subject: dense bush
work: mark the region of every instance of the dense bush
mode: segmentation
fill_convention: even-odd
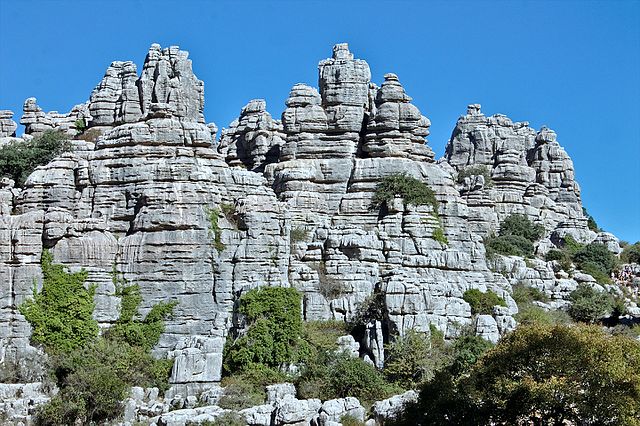
[[[625,246],[623,251],[620,257],[623,262],[628,263],[635,263],[640,264],[640,242],[636,242],[635,244],[630,244]]]
[[[387,380],[400,386],[405,389],[414,389],[418,385],[432,378],[435,372],[443,367],[448,360],[449,352],[442,335],[434,329],[430,336],[413,330],[408,330],[404,336],[397,336],[393,342],[385,346],[385,353],[384,374]]]
[[[583,214],[587,219],[587,221],[588,229],[595,232],[600,232],[602,231],[597,224],[594,218],[587,212],[586,208],[583,207]]]
[[[485,239],[485,245],[487,249],[487,255],[490,257],[495,254],[510,255],[526,257],[532,256],[534,252],[534,247],[533,243],[540,239],[544,234],[545,230],[543,226],[539,224],[534,224],[524,215],[515,214],[509,216],[502,222],[498,236],[490,236]]]
[[[540,224],[533,224],[526,216],[518,214],[514,214],[509,216],[501,223],[499,235],[502,236],[509,236],[509,235],[522,237],[532,242],[539,240],[545,234],[545,228]]]
[[[21,313],[31,325],[33,329],[31,338],[34,342],[44,345],[47,350],[67,352],[82,346],[95,339],[98,334],[98,324],[93,318],[95,286],[91,286],[87,289],[84,285],[87,275],[86,271],[68,273],[62,265],[53,264],[53,257],[49,251],[45,250],[42,255],[41,262],[43,277],[42,290],[38,293],[34,287],[33,299],[26,300],[19,308]]]
[[[463,294],[463,298],[471,307],[472,314],[492,314],[494,306],[507,306],[505,300],[499,296],[494,292],[490,290],[484,293],[477,289],[469,289]]]
[[[611,298],[608,294],[599,291],[586,284],[580,284],[570,295],[571,306],[569,308],[568,312],[571,317],[577,321],[588,323],[593,323],[599,320],[610,312],[612,308],[612,302]]]
[[[46,404],[38,408],[37,419],[39,424],[46,425],[99,423],[119,416],[123,408],[121,402],[128,394],[131,386],[158,387],[162,392],[168,388],[168,378],[173,364],[172,360],[155,360],[149,351],[157,342],[164,329],[163,321],[172,312],[174,304],[161,304],[154,306],[144,320],[135,319],[140,301],[139,292],[135,286],[128,286],[125,291],[118,293],[122,298],[121,315],[113,329],[106,332],[105,337],[98,337],[98,326],[92,316],[94,306],[93,297],[94,287],[85,290],[86,272],[67,273],[62,266],[53,264],[51,253],[44,251],[42,257],[43,285],[41,293],[34,292],[34,299],[25,301],[20,310],[33,327],[33,340],[43,345],[49,356],[52,375],[59,389],[58,393]]]
[[[370,402],[385,398],[400,390],[399,388],[391,386],[385,381],[381,373],[372,365],[359,358],[354,358],[348,355],[336,355],[329,365],[327,381],[328,387],[326,394],[331,396],[331,398],[342,398],[350,396],[355,397],[361,400]]]
[[[17,187],[22,187],[28,176],[34,171],[37,166],[45,165],[64,152],[70,151],[72,147],[63,133],[50,130],[35,138],[29,141],[17,140],[0,147],[0,177],[5,176],[13,179]]]
[[[276,369],[284,368],[289,364],[296,363],[304,359],[308,354],[309,348],[302,338],[303,330],[301,308],[301,294],[293,288],[269,287],[263,287],[251,290],[239,298],[238,313],[244,315],[247,325],[246,332],[235,338],[231,334],[224,349],[224,369],[227,374],[238,371],[246,371],[261,365]]]
[[[524,325],[540,324],[545,325],[568,324],[573,322],[571,318],[564,310],[550,310],[548,311],[538,306],[531,304],[524,304],[523,306],[519,306],[519,312],[514,317],[519,324]]]
[[[239,375],[224,378],[221,384],[224,388],[224,393],[219,400],[218,404],[221,408],[233,410],[240,410],[254,406],[263,404],[266,398],[266,394],[264,386],[248,378]]]
[[[522,283],[518,283],[513,286],[512,289],[513,290],[512,297],[518,305],[534,302],[534,301],[545,302],[545,303],[549,301],[549,297],[542,291],[534,287],[526,285]]]
[[[383,292],[375,292],[358,305],[354,314],[348,324],[349,327],[352,331],[358,328],[361,328],[370,322],[379,321],[383,321],[387,315],[387,310],[385,296]]]
[[[579,268],[584,270],[585,265],[587,265],[591,268],[596,268],[606,275],[609,276],[617,264],[617,260],[614,254],[608,250],[605,245],[597,243],[591,243],[578,250],[573,257],[574,262],[578,265]]]
[[[431,205],[436,213],[438,204],[433,191],[423,182],[415,178],[402,174],[394,174],[382,179],[378,184],[372,199],[372,207],[378,208],[394,199],[397,196],[402,197],[407,205]]]
[[[417,407],[410,407],[405,414],[405,421],[397,424],[434,424],[479,425],[502,424],[574,424],[639,425],[640,403],[640,343],[628,338],[608,335],[598,327],[586,326],[547,326],[537,325],[521,326],[503,338],[495,348],[485,353],[478,362],[459,372],[444,369],[422,388]]]
[[[473,166],[468,166],[464,168],[458,172],[457,181],[460,185],[463,183],[465,178],[472,176],[483,176],[485,181],[485,187],[489,188],[493,187],[494,183],[492,179],[491,172],[486,165],[477,165]]]

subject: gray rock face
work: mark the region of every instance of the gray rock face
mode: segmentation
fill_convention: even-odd
[[[17,124],[13,119],[13,111],[7,110],[0,110],[0,138],[8,137],[12,137],[16,135]]]
[[[371,410],[377,425],[381,425],[390,420],[394,419],[403,412],[404,407],[409,403],[417,402],[418,395],[415,391],[411,390],[402,394],[394,396],[384,400],[374,403]]]
[[[223,129],[221,138],[218,148],[218,152],[224,155],[226,162],[231,166],[240,166],[255,171],[262,171],[266,165],[277,161],[280,154],[280,148],[284,141],[284,135],[281,123],[277,120],[273,120],[271,116],[266,110],[266,104],[264,100],[252,100],[243,108],[239,119],[233,122],[229,129]]]
[[[470,208],[469,220],[474,231],[482,235],[496,231],[501,221],[508,216],[516,213],[525,215],[535,222],[543,223],[549,235],[554,232],[562,236],[568,233],[574,236],[578,241],[589,242],[595,238],[595,234],[588,230],[580,199],[580,188],[575,180],[573,162],[557,142],[555,132],[545,127],[536,133],[526,122],[513,122],[504,115],[485,116],[480,110],[480,104],[468,105],[467,114],[459,118],[446,149],[445,157],[458,173],[474,166],[484,166],[495,184],[491,188],[473,176],[460,184],[459,189]]]
[[[46,113],[36,104],[36,98],[31,97],[25,100],[23,108],[23,115],[20,121],[25,127],[25,134],[36,136],[41,134],[48,130],[58,130],[70,136],[75,136],[78,132],[76,129],[76,122],[80,121],[86,124],[90,118],[90,114],[88,104],[81,104],[74,106],[70,112],[62,114],[55,111]]]
[[[430,123],[413,104],[394,74],[387,74],[380,88],[373,84],[367,62],[355,58],[342,43],[319,66],[319,90],[304,84],[293,85],[281,121],[272,119],[263,100],[250,101],[215,146],[216,126],[203,120],[203,83],[193,74],[187,52],[152,45],[139,79],[132,62],[113,62],[85,106],[89,124],[104,131],[94,144],[76,144],[76,149],[35,170],[21,190],[5,179],[0,182],[0,345],[0,353],[37,357],[29,342],[31,330],[17,308],[42,281],[39,262],[43,248],[50,248],[56,263],[89,271],[87,283],[97,285],[95,318],[106,328],[118,318],[120,307],[111,272],[141,288],[143,316],[156,302],[178,301],[174,314],[154,351],[156,356],[176,358],[166,399],[181,402],[181,410],[163,414],[162,404],[149,409],[159,424],[179,424],[190,416],[211,420],[222,412],[218,409],[193,408],[193,395],[203,392],[202,402],[214,405],[220,392],[210,387],[220,380],[223,345],[228,334],[242,327],[233,310],[234,303],[246,291],[261,286],[295,287],[302,293],[304,320],[347,320],[375,294],[385,305],[384,317],[363,325],[356,338],[342,340],[341,347],[382,367],[389,330],[401,335],[411,328],[428,333],[431,323],[448,337],[456,336],[461,325],[474,325],[479,333],[492,342],[515,326],[516,304],[510,296],[511,286],[521,279],[551,295],[549,306],[560,307],[577,282],[555,270],[553,262],[538,261],[529,266],[521,258],[501,258],[489,266],[481,238],[510,213],[523,213],[546,226],[547,234],[538,251],[550,248],[552,239],[570,232],[584,241],[597,238],[586,226],[571,162],[547,128],[537,133],[523,123],[514,123],[503,116],[484,117],[476,104],[459,120],[444,160],[436,162],[426,140]],[[380,179],[402,172],[429,185],[439,202],[438,208],[407,205],[398,197],[381,209],[371,209],[371,200]],[[293,390],[279,389],[270,398],[276,420],[284,424],[315,421],[323,404],[316,400],[298,401]],[[463,295],[469,288],[494,291],[508,302],[490,316],[474,319]],[[81,113],[57,120],[41,111],[33,100],[26,103],[23,122],[32,134],[59,127]],[[491,188],[482,176],[471,176],[458,185],[454,180],[459,171],[473,164],[487,165],[495,184]],[[263,407],[242,414],[256,424],[264,421],[268,409]],[[614,249],[616,238],[601,234],[598,238]],[[211,216],[217,215],[219,229],[212,229]],[[327,422],[335,421],[326,408]],[[217,237],[225,246],[216,248]]]

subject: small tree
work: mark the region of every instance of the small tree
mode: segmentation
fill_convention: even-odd
[[[39,166],[46,165],[56,157],[63,153],[71,150],[72,146],[63,133],[58,131],[49,130],[37,137],[29,141],[17,140],[0,147],[0,177],[6,176],[14,180],[17,187],[22,187],[30,174]]]
[[[612,310],[611,297],[605,293],[598,291],[586,284],[580,284],[570,295],[570,299],[572,303],[568,311],[571,317],[577,321],[588,323],[593,323],[599,320]]]
[[[438,204],[433,191],[423,182],[415,178],[402,174],[394,174],[384,178],[377,185],[372,201],[372,207],[378,208],[394,199],[397,196],[402,197],[407,205],[431,205],[437,213]]]
[[[497,295],[496,293],[490,290],[484,293],[477,289],[469,289],[463,294],[463,298],[471,307],[472,314],[492,314],[494,306],[507,306],[505,300]]]

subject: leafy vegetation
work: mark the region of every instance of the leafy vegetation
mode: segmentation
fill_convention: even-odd
[[[40,293],[34,292],[34,298],[23,303],[19,308],[34,329],[32,340],[43,345],[49,356],[51,373],[60,391],[48,403],[38,408],[37,415],[38,424],[45,425],[100,423],[118,417],[123,409],[121,401],[126,398],[132,385],[155,387],[164,390],[168,388],[168,378],[173,364],[172,360],[155,360],[149,351],[157,342],[164,329],[163,320],[172,313],[174,303],[155,305],[143,321],[135,318],[141,300],[137,286],[127,286],[119,294],[122,298],[121,314],[115,326],[102,337],[98,337],[97,323],[92,317],[94,306],[93,299],[94,287],[85,288],[86,272],[67,273],[63,266],[54,264],[50,253],[46,250],[42,256],[43,286]]]
[[[372,199],[372,207],[379,208],[385,205],[396,197],[402,197],[407,205],[432,205],[434,212],[437,212],[438,203],[435,197],[435,193],[424,183],[417,179],[403,174],[394,174],[382,179],[378,184]]]
[[[319,286],[319,293],[323,295],[328,300],[332,300],[341,297],[345,291],[345,287],[342,281],[329,276],[327,270],[325,261],[321,261],[311,264],[311,266],[316,272],[318,276]]]
[[[214,240],[214,247],[219,253],[223,251],[226,247],[221,238],[222,233],[221,229],[219,225],[219,219],[222,213],[219,209],[205,209],[209,223],[209,231],[213,234]]]
[[[397,336],[393,342],[385,346],[386,354],[384,373],[387,380],[405,389],[414,389],[420,384],[432,378],[435,372],[443,367],[448,360],[450,351],[445,343],[442,333],[432,326],[430,335],[412,330],[407,331],[404,336]]]
[[[266,393],[264,387],[249,378],[242,375],[233,375],[235,376],[225,377],[221,383],[225,390],[218,403],[221,408],[233,410],[240,410],[254,406],[263,404],[266,398]]]
[[[29,141],[16,140],[0,147],[0,177],[5,176],[14,180],[17,187],[22,187],[30,174],[39,166],[45,165],[64,152],[70,151],[72,147],[66,136],[62,132],[50,130]]]
[[[492,314],[494,306],[507,306],[505,300],[494,292],[490,290],[484,293],[477,289],[469,289],[463,294],[463,298],[471,307],[472,314]]]
[[[352,330],[363,327],[367,324],[373,321],[383,321],[387,313],[386,303],[384,294],[381,292],[375,292],[364,300],[357,308],[354,314],[348,324],[348,327]]]
[[[302,227],[296,227],[292,229],[291,230],[290,235],[290,239],[291,243],[295,243],[305,241],[308,239],[308,232]]]
[[[77,119],[74,123],[74,129],[79,133],[83,133],[86,131],[87,127],[87,125],[84,119]]]
[[[571,305],[568,312],[571,317],[577,321],[588,323],[594,323],[610,312],[612,308],[612,302],[611,298],[607,293],[601,292],[586,284],[580,284],[577,289],[570,294]]]
[[[623,250],[620,257],[624,263],[636,263],[640,264],[640,241],[635,243],[626,245]]]
[[[587,211],[583,206],[583,214],[587,219],[587,225],[589,230],[596,232],[602,232],[602,229],[600,229],[595,220]]]
[[[534,302],[534,301],[545,302],[545,303],[549,301],[549,297],[545,293],[538,289],[521,283],[518,283],[512,287],[513,290],[512,297],[518,305]]]
[[[448,240],[443,231],[441,227],[439,227],[434,229],[432,236],[432,238],[440,243],[445,245],[448,244]]]
[[[308,347],[302,338],[303,328],[301,310],[301,294],[293,288],[263,287],[251,290],[239,298],[238,313],[244,316],[247,326],[246,332],[234,338],[231,335],[224,349],[224,368],[227,373],[245,371],[261,367],[269,368],[278,370],[304,359],[308,354]]]
[[[457,181],[460,185],[464,182],[465,178],[473,176],[483,176],[484,178],[486,188],[490,188],[494,186],[494,183],[489,168],[485,165],[476,165],[474,166],[468,166],[464,168],[458,172]]]
[[[95,285],[88,288],[84,286],[87,275],[86,271],[68,273],[62,265],[53,264],[53,255],[46,249],[41,256],[41,263],[43,278],[42,290],[38,293],[37,288],[33,288],[33,299],[26,300],[19,308],[21,313],[31,325],[33,329],[32,336],[33,341],[42,345],[50,351],[67,352],[85,345],[95,339],[98,334],[98,324],[93,318]]]
[[[497,253],[497,254],[512,256],[532,257],[534,250],[533,243],[540,239],[544,234],[545,230],[543,226],[539,224],[533,224],[525,215],[514,214],[506,218],[501,225],[498,236],[491,236],[485,239],[485,245],[487,248],[487,255],[490,257]]]
[[[586,272],[585,268],[589,270],[598,270],[608,278],[611,273],[617,264],[617,260],[614,254],[609,251],[605,245],[597,243],[591,243],[578,250],[573,256],[573,260],[578,266],[578,267]]]
[[[510,424],[577,424],[640,425],[640,342],[621,336],[610,336],[597,327],[591,326],[537,325],[521,326],[501,340],[497,346],[480,357],[478,362],[468,364],[467,368],[459,371],[444,369],[422,388],[418,404],[405,412],[405,424],[446,424],[469,425]]]

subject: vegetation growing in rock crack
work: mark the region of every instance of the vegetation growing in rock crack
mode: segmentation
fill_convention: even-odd
[[[532,223],[525,215],[514,214],[507,217],[501,224],[498,236],[490,236],[485,239],[485,245],[487,249],[487,256],[491,257],[495,254],[514,256],[529,257],[533,255],[534,249],[534,243],[542,237],[545,231],[544,226]]]
[[[320,261],[310,265],[316,272],[318,276],[319,286],[318,291],[328,300],[332,300],[341,297],[345,291],[345,284],[340,280],[329,276],[327,269],[326,262]]]
[[[47,425],[99,423],[120,416],[123,409],[122,402],[127,396],[131,386],[158,387],[161,391],[168,388],[168,378],[173,364],[173,360],[155,360],[149,351],[157,342],[164,329],[164,321],[172,312],[175,303],[162,303],[155,305],[142,321],[136,317],[141,298],[137,286],[127,286],[120,290],[122,306],[120,317],[114,326],[102,336],[98,336],[97,322],[92,318],[94,286],[85,289],[86,272],[67,273],[62,265],[53,264],[52,255],[46,250],[42,255],[43,287],[39,293],[35,292],[33,300],[27,300],[19,308],[34,329],[33,341],[42,344],[48,355],[51,375],[60,391],[47,403],[37,408],[36,419],[38,424]]]
[[[460,184],[464,183],[465,178],[473,176],[483,176],[485,182],[484,187],[489,188],[494,187],[494,183],[492,178],[490,169],[485,165],[476,165],[474,166],[469,166],[465,167],[458,172],[457,178],[457,182]]]
[[[213,243],[214,247],[219,253],[223,251],[226,247],[221,238],[222,231],[219,225],[219,220],[222,214],[220,210],[215,208],[207,208],[205,210],[209,224],[209,230],[213,235]]]
[[[387,204],[396,197],[401,197],[407,205],[413,205],[417,206],[424,205],[431,205],[433,210],[437,215],[438,203],[435,197],[435,193],[423,182],[413,177],[403,174],[396,173],[386,177],[381,180],[376,187],[372,200],[372,208],[378,208]]]
[[[71,151],[72,146],[63,133],[58,131],[48,130],[41,135],[36,137],[29,141],[21,140],[15,140],[1,147],[0,148],[0,177],[8,177],[14,180],[17,187],[22,187],[30,174],[39,166],[46,165],[56,157],[65,152]]]
[[[302,227],[295,227],[291,229],[290,235],[290,239],[291,243],[295,243],[305,241],[308,239],[308,232]]]
[[[438,227],[433,230],[432,237],[434,237],[432,238],[442,244],[446,245],[448,244],[448,240],[443,231],[441,227]]]
[[[478,289],[469,289],[464,292],[463,299],[470,305],[472,314],[491,315],[495,306],[507,306],[504,299],[491,290],[487,290],[486,292],[482,292]]]

